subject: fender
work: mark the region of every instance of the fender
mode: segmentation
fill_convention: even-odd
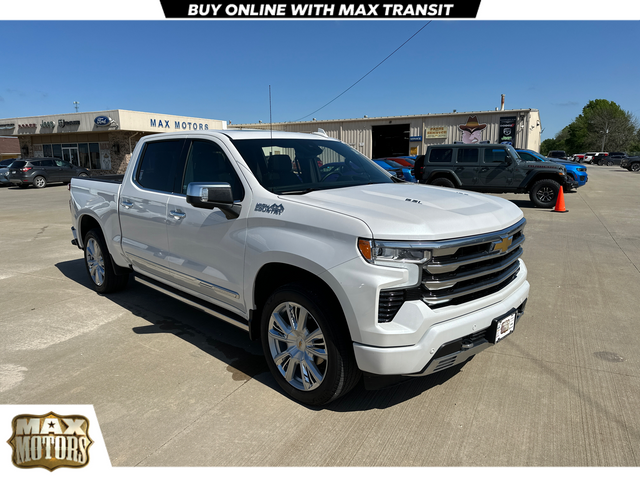
[[[462,185],[461,181],[457,175],[453,170],[444,168],[440,168],[431,171],[431,173],[425,183],[430,183],[434,177],[439,176],[443,173],[450,177],[454,183],[458,187]]]

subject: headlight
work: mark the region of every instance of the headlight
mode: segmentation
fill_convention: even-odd
[[[366,261],[372,264],[382,264],[390,262],[405,264],[421,264],[427,262],[431,257],[431,251],[419,246],[411,244],[410,242],[386,241],[378,241],[367,239],[359,239],[358,246],[360,252]]]

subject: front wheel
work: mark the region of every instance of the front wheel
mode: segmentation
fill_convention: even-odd
[[[633,163],[630,167],[630,171],[637,172],[639,172],[640,170],[640,162],[636,163]]]
[[[262,313],[261,324],[261,340],[264,354],[271,372],[278,384],[289,396],[302,403],[316,406],[326,404],[345,394],[355,386],[360,376],[354,357],[351,343],[342,314],[332,308],[329,299],[317,292],[297,284],[290,284],[277,289],[266,302]]]
[[[128,284],[129,274],[116,274],[111,258],[109,254],[102,234],[99,229],[92,229],[86,235],[84,239],[84,255],[86,268],[95,290],[99,293],[108,293],[117,291],[122,289]]]
[[[530,191],[530,199],[538,208],[550,208],[555,206],[560,187],[559,183],[550,179],[543,179],[536,182],[532,187]]]
[[[610,160],[608,161],[607,162],[607,166],[613,166],[614,164],[614,162]]]

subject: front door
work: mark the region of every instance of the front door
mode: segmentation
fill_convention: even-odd
[[[62,150],[63,156],[63,160],[72,163],[73,165],[80,166],[79,161],[78,146],[63,146]]]
[[[191,206],[186,200],[186,190],[189,183],[195,182],[220,183],[230,183],[236,200],[248,204],[249,188],[245,189],[230,160],[231,156],[224,146],[213,141],[202,139],[194,139],[188,147],[188,154],[180,194],[170,195],[167,207],[168,218],[167,225],[169,247],[168,266],[172,272],[172,281],[219,305],[233,308],[239,313],[245,312],[243,293],[243,280],[247,222],[245,217],[229,219],[217,207],[212,210]]]
[[[478,187],[488,191],[502,191],[501,189],[507,187],[511,187],[513,183],[513,178],[514,164],[509,162],[509,157],[508,153],[505,149],[497,147],[483,147],[481,154],[482,162],[480,166],[478,177]]]

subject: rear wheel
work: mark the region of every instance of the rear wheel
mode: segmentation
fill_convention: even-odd
[[[351,341],[343,323],[344,317],[332,307],[330,300],[317,291],[313,291],[297,284],[290,284],[277,289],[269,298],[265,304],[261,320],[261,340],[264,354],[271,372],[278,384],[289,396],[302,403],[310,405],[322,405],[330,402],[345,394],[355,386],[360,376],[353,353]]]
[[[607,166],[613,166],[614,164],[614,162],[610,160],[608,161],[607,162]]]
[[[530,199],[537,207],[544,208],[550,208],[555,206],[560,187],[559,183],[550,179],[543,179],[536,182],[532,187],[530,191]]]
[[[98,229],[92,229],[86,235],[84,239],[84,255],[86,268],[95,290],[99,293],[108,293],[117,291],[122,289],[128,284],[129,274],[116,274],[114,267],[101,231]]]
[[[42,176],[36,176],[33,180],[33,185],[37,188],[42,188],[46,187],[47,183],[46,179]]]
[[[428,182],[432,185],[436,186],[440,186],[450,188],[454,188],[455,186],[453,182],[449,179],[444,177],[440,177]]]
[[[637,163],[633,163],[630,167],[630,171],[636,172],[640,171],[640,162],[635,162]]]

